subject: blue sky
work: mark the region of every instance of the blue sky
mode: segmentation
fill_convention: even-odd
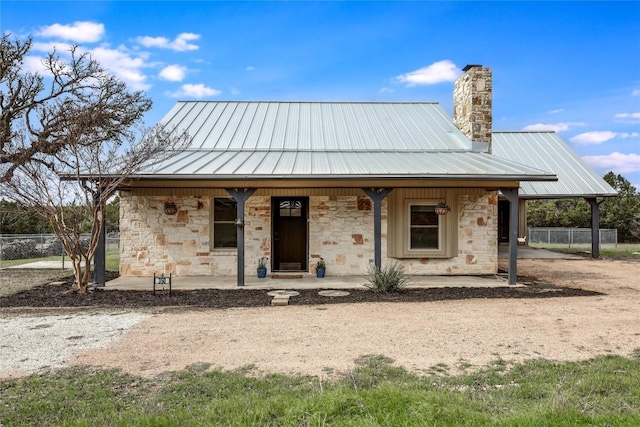
[[[38,70],[38,58],[55,46],[59,51],[75,43],[90,51],[106,67],[127,82],[130,88],[145,90],[155,105],[146,118],[149,125],[158,121],[177,100],[196,99],[219,100],[268,100],[437,101],[451,113],[453,82],[466,64],[480,64],[493,68],[494,130],[553,129],[601,175],[610,170],[623,175],[640,190],[640,2],[337,2],[89,1],[0,1],[0,29],[21,38],[30,35],[34,38],[33,56],[24,66]]]

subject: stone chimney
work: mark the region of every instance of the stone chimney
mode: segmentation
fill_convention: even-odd
[[[488,143],[488,152],[491,153],[492,131],[492,74],[490,68],[479,65],[468,65],[463,69],[465,73],[454,83],[454,123],[471,141],[479,141]]]

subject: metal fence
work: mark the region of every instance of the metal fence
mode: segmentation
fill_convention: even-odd
[[[527,232],[527,243],[532,245],[539,244],[553,246],[553,245],[570,247],[591,246],[592,234],[591,229],[587,228],[540,227],[539,227],[528,227]],[[600,246],[609,245],[617,248],[618,241],[617,236],[617,229],[599,229]]]
[[[71,264],[58,237],[53,234],[33,234],[29,235],[23,234],[18,235],[12,234],[0,234],[0,268],[21,268],[44,269],[72,269]],[[106,252],[114,252],[119,250],[119,235],[117,234],[110,234],[106,236]],[[88,242],[89,240],[89,235],[83,235],[82,240]]]

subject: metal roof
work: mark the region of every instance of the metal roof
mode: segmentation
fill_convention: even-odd
[[[555,175],[483,153],[468,152],[390,151],[360,152],[334,151],[284,151],[262,150],[255,151],[241,150],[185,150],[139,174],[139,178],[186,179],[231,179],[316,178],[327,179],[350,178],[400,178],[431,179],[506,180],[556,179]]]
[[[556,176],[552,173],[521,164],[516,160],[507,160],[472,150],[472,142],[455,127],[452,120],[437,103],[305,102],[203,102],[177,102],[161,123],[171,129],[186,130],[192,139],[189,147],[175,153],[167,160],[149,166],[137,174],[138,179],[304,179],[368,179],[372,178],[486,180],[555,180]]]
[[[330,150],[334,151],[409,150],[471,150],[471,142],[453,123],[442,107],[436,103],[313,102],[248,102],[180,101],[160,122],[170,127],[188,131],[192,139],[191,148],[210,150]]]
[[[611,186],[599,176],[554,132],[492,132],[492,154],[501,158],[526,164],[533,167],[549,171],[557,175],[558,182],[521,182],[520,196],[527,198],[548,198],[598,196],[612,196],[618,194]]]

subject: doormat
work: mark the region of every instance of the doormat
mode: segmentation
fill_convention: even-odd
[[[272,274],[271,277],[275,279],[302,279],[304,275],[300,274]]]

